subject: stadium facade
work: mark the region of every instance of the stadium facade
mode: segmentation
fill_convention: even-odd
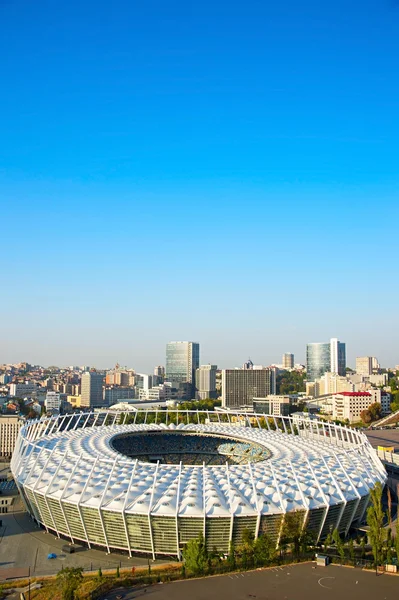
[[[130,414],[106,412],[71,414],[29,422],[21,429],[11,464],[13,474],[28,511],[37,522],[58,536],[96,547],[133,553],[180,556],[186,542],[203,532],[208,548],[227,553],[231,541],[240,544],[244,528],[252,531],[255,537],[266,533],[278,543],[286,514],[295,512],[317,540],[323,539],[334,528],[345,534],[351,526],[362,522],[367,508],[370,490],[379,481],[384,485],[386,478],[384,467],[363,433],[344,427],[307,419],[280,418],[240,413],[185,411],[139,411]]]

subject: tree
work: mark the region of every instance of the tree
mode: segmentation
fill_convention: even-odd
[[[120,576],[120,571],[119,564],[116,568],[116,578],[119,578]]]
[[[384,544],[386,536],[384,529],[384,513],[382,503],[382,486],[380,482],[377,482],[374,488],[370,489],[370,500],[371,504],[367,511],[367,523],[369,527],[368,534],[372,549],[376,568],[381,563]]]
[[[228,558],[227,559],[229,565],[231,570],[235,569],[236,567],[236,553],[235,546],[233,541],[230,541]]]
[[[62,600],[73,600],[75,596],[75,592],[79,586],[83,579],[83,574],[82,576],[83,569],[75,567],[69,567],[62,570],[57,574],[56,578],[57,584],[60,589],[62,597]]]
[[[392,536],[392,532],[390,528],[387,529],[386,544],[386,561],[388,564],[392,564],[392,545],[393,541]]]
[[[254,544],[254,561],[256,566],[264,565],[270,562],[275,558],[276,552],[276,544],[267,534],[263,534],[257,538]]]
[[[354,561],[355,556],[354,547],[354,543],[352,537],[348,542],[349,556],[352,561]]]
[[[97,575],[98,579],[102,579],[102,571],[101,566],[98,570],[98,574]]]
[[[337,551],[340,556],[341,562],[344,560],[345,556],[345,549],[343,541],[340,536],[338,529],[334,529],[332,536],[333,541],[335,542]]]
[[[371,404],[368,409],[371,415],[372,422],[373,421],[375,421],[381,418],[381,412],[382,408],[380,403],[376,402],[372,404]]]
[[[201,532],[198,537],[190,540],[187,544],[183,551],[183,555],[186,566],[186,568],[194,574],[203,574],[207,565],[207,559],[208,557],[203,534]]]
[[[361,411],[360,416],[361,420],[366,424],[371,423],[372,419],[372,416],[369,410],[367,409],[363,409],[365,410]]]
[[[294,512],[286,513],[284,520],[280,542],[280,546],[284,547],[288,543],[292,544],[293,548],[293,552],[295,556],[299,556],[301,547],[302,537],[304,533],[304,511],[296,511]]]

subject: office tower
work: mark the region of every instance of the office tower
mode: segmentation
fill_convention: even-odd
[[[185,341],[183,342],[171,342],[167,344],[166,353],[166,381],[171,382],[173,386],[181,390],[183,394],[189,399],[195,398],[195,376],[196,370],[199,366],[199,343]]]
[[[87,408],[100,407],[104,405],[103,390],[104,377],[101,373],[87,371],[82,374],[81,381],[81,408]]]
[[[252,361],[251,359],[247,359],[249,360],[244,363],[242,368],[245,369],[253,369],[254,366]]]
[[[307,381],[314,381],[323,376],[325,372],[337,373],[344,377],[346,370],[346,348],[345,343],[339,342],[337,338],[332,338],[329,343],[313,343],[307,344],[306,356],[307,370]]]
[[[222,371],[222,407],[237,409],[241,406],[245,406],[252,405],[253,398],[264,398],[272,393],[271,384],[272,374],[270,369],[228,369]]]
[[[208,364],[200,366],[196,371],[196,386],[197,390],[196,394],[198,399],[202,400],[208,398],[214,399],[217,397],[216,386],[216,376],[217,366]]]
[[[314,381],[319,378],[327,372],[330,371],[330,343],[312,343],[308,344],[307,343],[306,358],[307,381]]]
[[[337,373],[343,377],[346,373],[346,348],[345,343],[341,343],[337,338],[331,338],[330,343],[330,371],[333,373]]]
[[[284,353],[282,357],[282,368],[285,369],[293,369],[294,367],[294,354],[290,353]]]
[[[159,365],[154,368],[154,375],[157,377],[162,377],[162,379],[165,375],[165,367]]]
[[[373,357],[365,356],[367,357],[357,357],[356,360],[356,373],[360,375],[364,375],[368,376],[373,374]]]

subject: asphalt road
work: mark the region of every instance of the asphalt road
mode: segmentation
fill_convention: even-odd
[[[143,597],[153,600],[317,600],[323,599],[338,600],[397,600],[399,588],[399,577],[385,574],[377,576],[372,572],[365,572],[358,569],[347,568],[333,565],[315,568],[314,564],[309,563],[281,568],[275,568],[238,574],[161,584],[130,590],[116,590],[104,596],[103,600],[115,600],[119,595],[125,600],[132,600]]]

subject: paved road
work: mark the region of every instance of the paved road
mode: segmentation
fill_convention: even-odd
[[[109,555],[99,550],[90,550],[84,546],[79,547],[79,551],[73,554],[67,554],[62,551],[62,546],[69,542],[56,538],[53,534],[49,534],[35,524],[23,509],[20,499],[17,499],[13,513],[1,514],[2,524],[0,531],[0,580],[16,577],[26,577],[31,568],[31,575],[45,575],[57,573],[64,566],[77,566],[82,567],[86,570],[97,570],[101,565],[101,569],[114,568],[118,565],[123,567],[142,566],[149,564],[147,558],[135,557],[131,559],[127,556],[113,553]],[[57,554],[57,559],[46,559],[49,553]],[[156,564],[161,564],[167,561],[156,561]]]
[[[378,446],[394,446],[396,452],[399,450],[399,429],[382,429],[380,430],[368,430],[364,431],[371,444],[375,449]]]
[[[387,575],[380,575],[355,569],[333,566],[315,568],[312,563],[258,571],[241,574],[216,577],[151,586],[130,591],[118,590],[103,597],[109,600],[116,600],[116,596],[120,594],[124,600],[132,600],[143,596],[152,600],[223,600],[302,600],[397,600],[399,588],[399,577]]]

